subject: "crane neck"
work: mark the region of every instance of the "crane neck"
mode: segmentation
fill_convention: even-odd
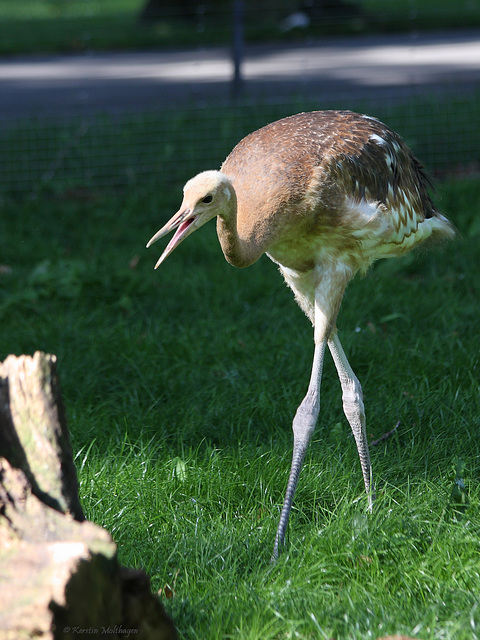
[[[237,197],[235,189],[231,183],[228,186],[229,195],[228,200],[225,204],[222,211],[217,215],[217,233],[220,244],[226,260],[235,267],[243,268],[248,266],[255,262],[261,255],[256,249],[255,242],[248,238],[244,238],[239,231],[239,217]]]

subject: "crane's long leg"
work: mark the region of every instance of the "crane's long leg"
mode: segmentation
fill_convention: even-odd
[[[344,412],[352,430],[355,439],[360,460],[365,487],[369,501],[369,507],[372,508],[374,497],[374,488],[372,480],[371,466],[365,426],[365,418],[362,388],[348,361],[336,332],[334,331],[327,342],[335,364],[340,381],[342,390],[342,396]]]
[[[283,545],[295,491],[307,448],[315,428],[320,408],[320,388],[326,344],[335,322],[346,285],[348,281],[348,274],[342,267],[337,271],[333,268],[327,272],[319,270],[314,272],[314,276],[318,277],[315,288],[314,333],[315,347],[312,371],[307,393],[297,410],[292,424],[294,437],[293,454],[285,498],[275,539],[272,561],[276,560]]]
[[[278,560],[280,548],[283,546],[293,499],[306,451],[315,427],[320,408],[320,387],[326,343],[326,339],[315,345],[314,357],[310,383],[305,397],[296,412],[293,422],[294,441],[292,462],[284,501],[275,540],[272,561]]]

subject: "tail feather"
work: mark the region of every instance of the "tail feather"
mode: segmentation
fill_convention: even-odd
[[[432,234],[433,238],[437,238],[452,239],[457,235],[457,231],[454,226],[447,218],[437,211],[434,211],[434,217],[431,219],[432,223]]]

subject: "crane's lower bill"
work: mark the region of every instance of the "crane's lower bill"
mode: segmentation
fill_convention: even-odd
[[[163,227],[150,239],[146,246],[149,247],[155,242],[170,232],[176,229],[175,233],[157,262],[155,266],[156,270],[165,259],[182,241],[196,229],[195,221],[197,216],[187,217],[190,213],[190,211],[181,210]]]

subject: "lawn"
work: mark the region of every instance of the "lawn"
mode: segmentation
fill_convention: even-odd
[[[81,500],[88,518],[107,528],[117,543],[122,564],[147,570],[184,640],[364,639],[400,632],[425,640],[480,638],[480,434],[478,304],[480,289],[479,235],[480,179],[446,180],[436,185],[435,201],[460,229],[458,240],[396,260],[382,261],[350,285],[338,320],[342,342],[364,389],[369,442],[378,497],[374,512],[368,516],[356,448],[341,409],[340,388],[329,356],[325,363],[320,420],[300,478],[285,552],[274,566],[269,563],[291,458],[291,419],[307,387],[313,350],[312,329],[267,257],[245,271],[232,269],[223,258],[212,223],[181,245],[157,272],[153,270],[162,243],[146,251],[145,242],[179,207],[182,183],[193,169],[216,166],[230,146],[249,128],[265,123],[265,109],[242,109],[244,116],[196,110],[128,117],[128,122],[103,117],[69,125],[37,121],[2,129],[2,182],[0,194],[0,358],[40,350],[56,354],[80,483]],[[0,7],[0,54],[228,43],[229,25],[196,33],[177,22],[144,28],[136,21],[141,0],[5,0]],[[434,98],[378,114],[401,132],[427,162],[439,169],[471,161],[478,167],[477,95],[447,107]],[[362,4],[376,20],[354,30],[437,28],[480,24],[479,0],[364,0]],[[264,27],[247,31],[247,38],[280,37]]]
[[[308,382],[313,345],[312,331],[271,262],[266,257],[247,270],[235,270],[224,261],[211,223],[181,245],[157,272],[152,269],[162,247],[144,248],[146,241],[178,207],[182,186],[135,188],[117,195],[67,192],[31,199],[3,200],[0,221],[0,357],[42,350],[56,354],[80,481],[81,498],[88,518],[108,528],[117,543],[122,564],[146,569],[177,625],[182,639],[245,640],[377,638],[388,633],[404,633],[424,640],[480,638],[480,519],[479,515],[480,437],[478,303],[480,291],[479,233],[480,180],[472,179],[439,183],[435,199],[462,232],[457,241],[396,260],[382,261],[349,286],[339,321],[342,342],[364,387],[369,441],[381,441],[370,449],[379,497],[373,515],[367,515],[356,449],[341,409],[340,389],[330,360],[326,360],[319,424],[300,479],[285,552],[275,566],[269,562],[291,457],[291,420]]]
[[[20,0],[3,0],[0,4],[0,54],[17,54],[47,52],[78,52],[96,50],[191,46],[210,46],[214,44],[229,44],[232,37],[231,1],[200,3],[200,8],[208,7],[205,14],[200,10],[194,23],[179,19],[179,11],[174,2],[167,3],[163,20],[150,24],[141,23],[139,13],[147,0]],[[348,18],[336,15],[329,15],[318,20],[307,29],[296,30],[286,33],[281,30],[281,20],[299,5],[291,0],[273,3],[268,0],[260,3],[246,0],[245,36],[248,41],[258,41],[321,37],[328,35],[369,32],[395,32],[440,29],[480,27],[480,0],[350,0],[350,4],[358,6],[361,11],[359,17]]]

